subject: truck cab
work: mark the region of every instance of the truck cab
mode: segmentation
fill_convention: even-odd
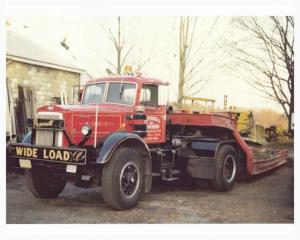
[[[43,106],[37,110],[37,119],[50,118],[60,118],[64,120],[65,125],[64,129],[73,145],[78,144],[83,139],[82,129],[90,129],[91,133],[84,143],[85,146],[101,144],[108,134],[119,131],[133,132],[144,138],[147,144],[157,144],[165,142],[165,133],[166,107],[159,99],[163,97],[159,93],[167,83],[154,79],[129,76],[124,76],[120,77],[111,77],[98,79],[85,84],[81,101],[79,105],[55,105]],[[67,138],[61,134],[59,137],[60,146],[68,146],[70,143]],[[51,131],[39,130],[45,132],[51,135]]]
[[[109,133],[122,130],[135,133],[145,138],[145,142],[156,144],[165,142],[165,130],[166,106],[160,101],[162,88],[160,87],[168,84],[166,83],[155,79],[129,76],[125,76],[123,77],[112,77],[90,82],[85,85],[83,96],[81,102],[82,107],[99,105],[98,114],[99,124],[97,127],[97,139],[101,140]],[[95,113],[92,113],[93,117],[95,117]]]

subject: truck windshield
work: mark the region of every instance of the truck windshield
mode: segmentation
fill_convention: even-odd
[[[107,102],[112,103],[119,103],[128,105],[132,105],[134,101],[136,93],[136,84],[118,82],[116,83],[111,82],[109,85],[109,88],[107,98]]]
[[[95,84],[90,84],[85,87],[85,90],[83,99],[82,104],[89,104],[102,103],[104,98],[105,83],[99,83]]]

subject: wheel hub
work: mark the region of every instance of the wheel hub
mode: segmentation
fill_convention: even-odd
[[[133,196],[137,189],[137,188],[139,181],[138,170],[134,163],[127,163],[123,168],[121,172],[121,176],[120,181],[121,189],[123,193],[126,197],[130,197]]]
[[[224,161],[223,168],[223,175],[225,179],[227,182],[231,182],[234,178],[236,173],[236,164],[235,159],[232,155],[228,155],[225,159]]]

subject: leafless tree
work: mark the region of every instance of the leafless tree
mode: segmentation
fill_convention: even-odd
[[[235,43],[232,53],[238,61],[237,66],[241,68],[242,72],[248,71],[249,75],[244,79],[253,87],[259,91],[265,96],[280,104],[285,114],[289,121],[289,132],[291,129],[291,120],[294,109],[294,18],[289,16],[283,17],[276,17],[272,16],[263,18],[251,17],[242,17],[233,19],[233,25],[238,28],[245,30],[248,35],[244,40]]]
[[[181,107],[183,102],[184,97],[198,94],[201,90],[205,82],[209,81],[213,76],[214,73],[221,63],[220,56],[220,50],[223,41],[222,34],[216,37],[213,33],[218,22],[218,18],[214,18],[210,26],[205,29],[201,29],[198,17],[180,17],[179,26],[179,74],[178,95],[177,99],[179,108]]]
[[[127,49],[125,53],[124,52],[125,43],[125,39],[121,31],[121,18],[119,15],[117,18],[117,34],[113,33],[112,29],[110,28],[105,27],[102,23],[101,26],[104,31],[105,31],[109,38],[112,42],[117,55],[117,60],[116,64],[115,64],[108,60],[105,60],[113,67],[117,74],[121,74],[121,71],[124,64],[127,56],[129,55],[132,50],[133,46],[131,46]]]
[[[125,34],[123,26],[123,19],[119,15],[117,18],[117,28],[115,32],[113,32],[112,28],[105,26],[102,22],[100,25],[107,35],[111,41],[113,45],[116,52],[116,61],[112,61],[107,59],[105,59],[108,64],[113,68],[112,73],[121,74],[123,67],[124,69],[125,64],[130,64],[128,65],[134,64],[134,72],[139,71],[151,60],[151,56],[145,59],[140,58],[134,61],[130,61],[129,58],[130,55],[137,46],[138,41],[136,31],[137,26],[132,26],[129,33]]]

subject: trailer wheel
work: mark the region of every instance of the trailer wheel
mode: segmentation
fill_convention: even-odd
[[[237,171],[237,155],[235,150],[232,146],[228,145],[223,145],[218,151],[216,159],[216,172],[214,177],[211,181],[212,188],[219,191],[226,191],[231,189],[235,183]]]
[[[142,159],[140,155],[136,150],[129,148],[124,147],[116,150],[116,151],[113,155],[111,160],[104,166],[102,176],[102,195],[105,202],[113,208],[117,210],[123,210],[128,209],[134,207],[137,203],[141,195],[144,177],[143,172]]]
[[[48,169],[44,167],[33,166],[30,170],[25,169],[25,181],[27,186],[31,192],[35,197],[49,199],[57,197],[63,190],[66,184],[66,179],[64,174],[56,174],[50,169]]]

